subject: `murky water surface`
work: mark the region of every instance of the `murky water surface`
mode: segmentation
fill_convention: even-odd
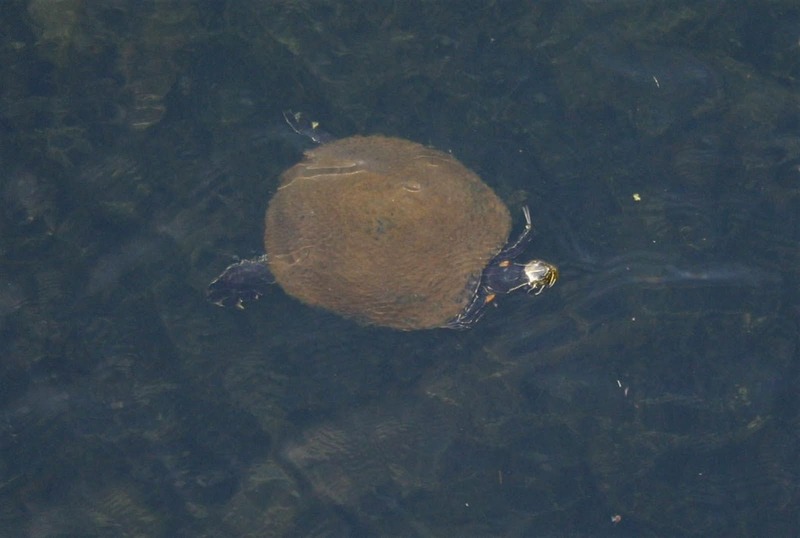
[[[376,3],[369,8],[342,2],[107,2],[12,0],[0,13],[0,228],[0,536],[789,536],[795,532],[798,507],[798,338],[800,263],[799,9],[790,1],[755,8],[733,3],[543,2]],[[286,127],[280,114],[287,109],[307,111],[337,135],[380,133],[412,139],[451,152],[483,177],[519,217],[523,203],[532,209],[535,238],[529,254],[559,265],[562,279],[543,294],[507,296],[470,331],[400,332],[364,327],[300,304],[276,289],[246,311],[223,310],[204,301],[204,288],[227,264],[262,251],[263,213],[281,171],[298,161],[307,142]]]

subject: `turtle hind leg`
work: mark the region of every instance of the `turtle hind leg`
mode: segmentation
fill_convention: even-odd
[[[229,266],[215,279],[209,285],[206,291],[207,300],[219,306],[229,308],[233,307],[243,309],[245,305],[258,299],[266,293],[275,280],[266,263],[266,255],[252,260],[244,260]]]

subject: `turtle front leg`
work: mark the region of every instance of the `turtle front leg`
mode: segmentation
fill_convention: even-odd
[[[479,321],[485,313],[487,306],[495,300],[496,294],[488,290],[485,286],[481,285],[475,294],[469,305],[457,317],[446,324],[446,328],[461,330],[469,329]]]
[[[532,238],[532,222],[529,206],[523,206],[522,210],[525,220],[525,224],[524,228],[516,240],[505,247],[494,259],[507,259],[512,260],[517,258],[529,245]]]

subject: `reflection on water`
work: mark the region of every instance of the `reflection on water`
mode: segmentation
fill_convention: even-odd
[[[689,288],[727,287],[733,289],[741,287],[748,288],[773,288],[767,292],[772,293],[782,282],[781,276],[770,269],[764,269],[735,262],[725,265],[716,266],[688,265],[681,267],[675,265],[672,257],[656,253],[641,252],[627,254],[604,262],[591,264],[591,270],[583,263],[580,270],[565,267],[565,274],[569,275],[564,293],[570,295],[581,293],[582,297],[573,299],[590,301],[604,295],[617,292],[625,286],[639,289],[656,288],[668,288],[678,290]],[[591,275],[581,275],[582,271]]]
[[[631,44],[609,45],[610,36],[603,36],[600,41],[587,45],[597,82],[610,84],[624,91],[614,103],[626,107],[626,112],[632,114],[636,127],[650,136],[663,134],[667,129],[698,116],[702,112],[713,107],[714,101],[720,97],[719,79],[710,68],[688,52],[675,48],[651,47]]]
[[[509,3],[452,9],[445,4],[355,6],[282,2],[111,4],[31,1],[10,2],[0,18],[0,55],[6,68],[0,86],[0,155],[6,175],[0,194],[0,532],[9,536],[598,536],[621,533],[638,536],[791,535],[795,530],[797,498],[798,291],[800,259],[796,67],[786,41],[798,10],[787,2],[753,14],[741,5],[652,7],[644,3]],[[248,258],[262,251],[263,212],[281,171],[300,159],[301,142],[284,126],[280,113],[288,107],[316,113],[340,134],[379,132],[406,137],[454,152],[512,205],[529,204],[536,228],[530,255],[557,262],[563,277],[547,295],[505,297],[471,331],[396,332],[363,327],[299,304],[276,289],[252,309],[230,312],[206,304],[203,289],[238,254]]]

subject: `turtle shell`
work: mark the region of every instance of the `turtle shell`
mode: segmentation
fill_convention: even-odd
[[[407,140],[378,136],[355,136],[328,143],[306,152],[304,160],[286,171],[266,213],[265,244],[269,267],[279,285],[289,294],[306,303],[366,323],[406,330],[442,327],[459,315],[473,298],[483,269],[506,243],[512,223],[508,209],[495,193],[475,174],[450,155]]]

